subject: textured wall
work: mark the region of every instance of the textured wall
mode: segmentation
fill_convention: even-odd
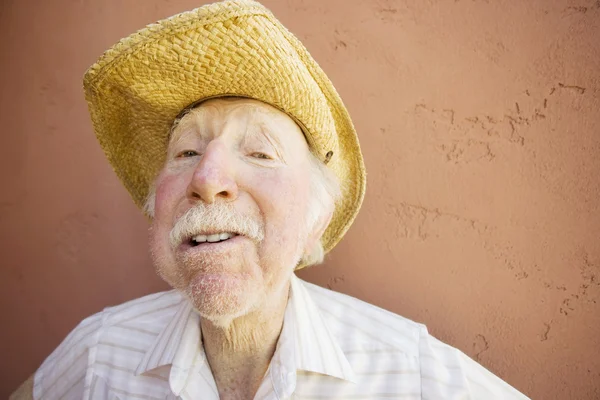
[[[592,0],[265,0],[282,21],[302,39],[339,89],[352,114],[361,139],[369,173],[368,190],[364,208],[352,230],[323,266],[301,272],[301,276],[427,324],[434,335],[457,346],[534,399],[600,399],[600,176],[600,2]],[[2,68],[0,169],[1,337],[1,398],[32,372],[78,321],[103,307],[166,288],[153,274],[146,252],[145,222],[113,175],[93,137],[81,89],[82,73],[109,45],[147,23],[204,3],[190,0],[3,1],[0,10]]]

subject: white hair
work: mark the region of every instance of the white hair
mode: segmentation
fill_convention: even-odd
[[[341,197],[340,183],[333,171],[311,152],[309,157],[311,162],[311,172],[312,176],[310,185],[311,195],[309,199],[309,203],[307,219],[308,233],[315,229],[317,224],[320,219],[333,212],[335,208],[335,204]],[[322,263],[325,255],[324,248],[320,239],[308,254],[303,255],[301,262],[305,267]]]

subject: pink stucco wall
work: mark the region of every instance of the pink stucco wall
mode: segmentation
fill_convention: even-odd
[[[368,190],[363,210],[345,240],[336,248],[325,265],[301,272],[300,276],[427,324],[434,335],[456,346],[535,399],[600,399],[600,86],[600,2],[592,0],[368,0],[267,0],[263,1],[303,41],[334,82],[352,114],[361,139],[369,175]],[[107,47],[144,24],[205,3],[191,0],[5,1],[0,7],[1,52],[0,221],[1,377],[0,398],[24,380],[82,318],[113,304],[165,288],[152,271],[146,251],[146,223],[112,173],[93,137],[81,87],[82,73]]]

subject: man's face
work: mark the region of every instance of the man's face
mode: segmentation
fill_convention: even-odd
[[[186,294],[203,317],[218,322],[228,321],[267,304],[268,300],[287,293],[289,278],[297,262],[309,243],[314,243],[313,233],[307,232],[306,222],[311,172],[308,146],[300,129],[290,117],[272,107],[255,100],[234,98],[207,100],[182,119],[173,132],[168,149],[166,163],[157,179],[153,221],[150,233],[151,254],[160,276],[172,286]]]

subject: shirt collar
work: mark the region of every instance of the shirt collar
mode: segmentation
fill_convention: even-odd
[[[164,328],[147,351],[136,369],[135,374],[139,375],[165,365],[168,365],[172,363],[185,331],[188,326],[188,321],[192,315],[196,315],[190,303],[186,298],[183,297],[175,313],[170,321]]]
[[[169,382],[172,391],[177,397],[181,394],[192,372],[200,374],[205,378],[196,382],[192,390],[202,393],[214,393],[218,397],[216,385],[206,359],[202,343],[202,338],[200,326],[200,317],[193,309],[191,304],[187,299],[183,298],[177,309],[176,313],[158,336],[152,345],[147,351],[136,370],[136,376],[166,365],[170,365]]]
[[[296,363],[296,369],[311,372],[327,375],[356,383],[356,377],[347,359],[327,325],[323,316],[301,280],[293,275],[291,281],[291,295],[288,306],[291,311],[290,318],[294,323],[294,328]],[[287,323],[287,316],[283,324]]]
[[[292,274],[289,300],[285,314],[283,327],[278,342],[276,350],[269,367],[272,385],[278,398],[290,398],[296,387],[297,371],[311,372],[326,375],[350,382],[356,383],[356,377],[346,357],[328,328],[320,311],[308,292],[302,281]]]

